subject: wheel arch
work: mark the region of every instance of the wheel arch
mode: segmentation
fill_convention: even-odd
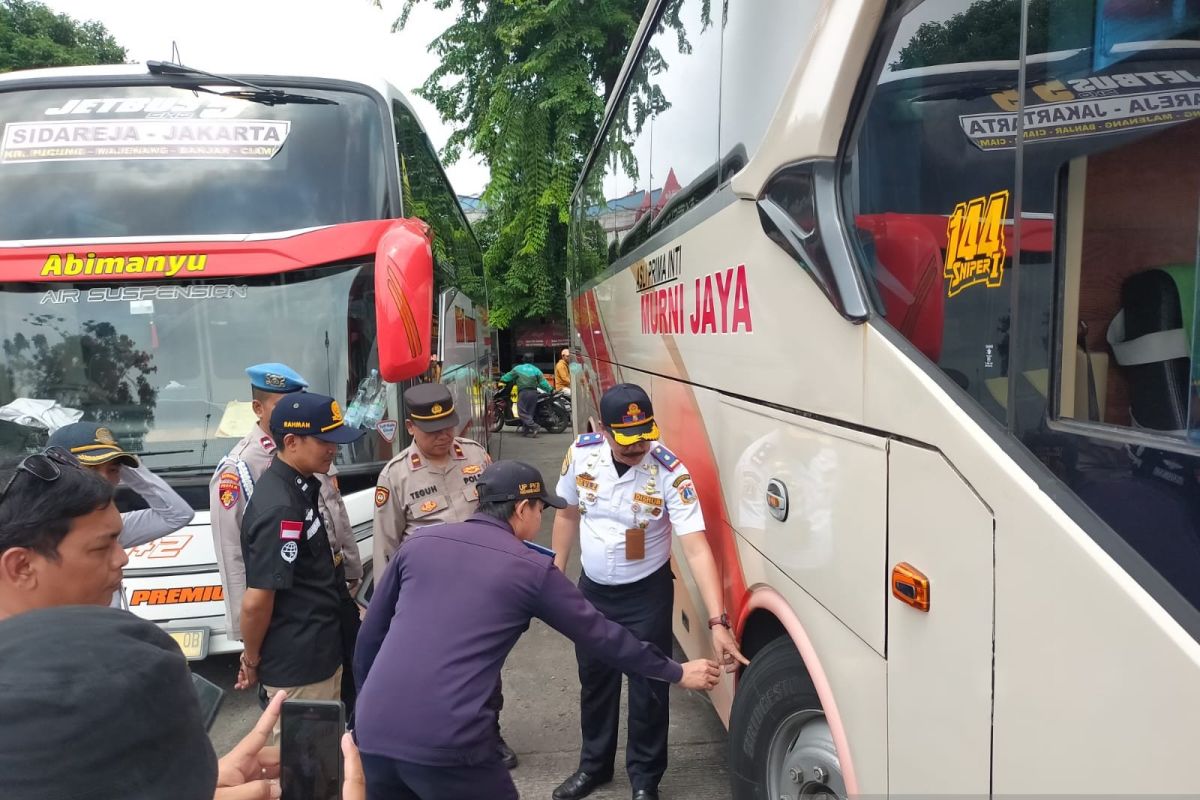
[[[768,587],[756,587],[750,590],[737,625],[738,636],[744,655],[751,659],[766,645],[782,636],[787,636],[795,645],[820,700],[833,737],[848,795],[852,797],[859,794],[858,783],[846,732],[829,680],[805,627],[783,597],[776,591]]]

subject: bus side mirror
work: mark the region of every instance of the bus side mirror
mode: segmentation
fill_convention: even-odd
[[[376,250],[375,265],[375,296],[378,352],[381,375],[386,382],[397,383],[426,373],[431,361],[433,298],[433,261],[430,227],[418,219],[404,219],[398,221],[382,235]]]

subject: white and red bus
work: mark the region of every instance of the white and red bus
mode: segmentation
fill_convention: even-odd
[[[225,632],[223,593],[208,522],[208,482],[216,464],[254,424],[245,367],[265,361],[285,362],[306,377],[312,389],[347,402],[376,368],[388,382],[388,412],[376,431],[340,452],[337,475],[366,563],[371,557],[372,490],[382,464],[406,444],[399,397],[405,381],[423,376],[445,379],[467,411],[463,435],[485,438],[479,382],[489,374],[485,324],[464,291],[482,279],[479,249],[424,131],[402,94],[384,80],[352,74],[308,76],[249,71],[226,77],[153,64],[30,71],[0,75],[0,453],[15,455],[42,445],[49,430],[74,418],[103,421],[123,445],[171,483],[198,512],[190,527],[132,551],[124,586],[130,610],[173,631],[191,658],[241,649]],[[127,508],[138,500],[121,493],[118,502]]]
[[[652,395],[665,443],[686,463],[697,486],[731,617],[751,665],[713,694],[729,730],[730,771],[736,800],[872,794],[1197,793],[1200,779],[1189,758],[1200,704],[1200,335],[1196,316],[1200,177],[1200,7],[1146,0],[812,0],[685,0],[650,3],[575,193],[570,251],[574,345],[582,355],[574,396],[579,431],[596,427],[598,394],[616,381],[639,382]],[[690,657],[707,652],[706,614],[684,559],[676,558],[675,634]]]

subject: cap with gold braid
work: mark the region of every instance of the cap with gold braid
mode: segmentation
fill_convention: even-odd
[[[630,445],[640,441],[651,441],[660,439],[660,432],[654,420],[653,407],[647,394],[641,387],[634,384],[618,384],[605,392],[600,401],[601,422],[609,429],[617,443],[621,445]]]
[[[424,383],[411,387],[404,392],[403,399],[408,419],[419,429],[427,433],[434,433],[449,428],[457,429],[460,424],[460,419],[455,407],[453,397],[447,386],[439,383]]]
[[[137,457],[123,450],[109,429],[96,422],[85,422],[81,421],[64,426],[55,431],[49,438],[47,445],[61,447],[75,455],[84,466],[97,466],[116,460],[136,469],[140,463]]]
[[[365,435],[367,431],[350,428],[345,425],[340,407],[336,400],[328,396],[300,391],[290,394],[278,402],[271,416],[270,423],[271,430],[278,435],[294,434],[301,436],[312,436],[321,440],[341,444],[353,443]]]

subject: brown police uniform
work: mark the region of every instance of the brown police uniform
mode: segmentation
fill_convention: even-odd
[[[374,556],[376,574],[382,574],[382,569],[408,532],[430,524],[465,521],[474,513],[478,504],[475,482],[491,460],[483,446],[470,439],[456,437],[449,459],[444,465],[434,465],[424,456],[414,443],[388,462],[380,474],[375,496],[374,531]]]

